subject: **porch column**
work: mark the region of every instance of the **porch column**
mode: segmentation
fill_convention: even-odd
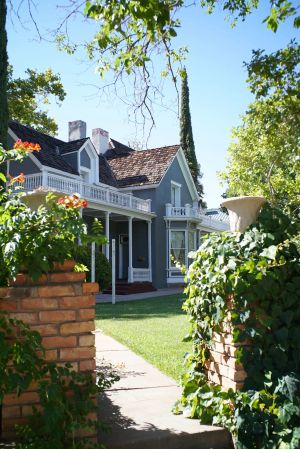
[[[149,220],[148,223],[148,265],[150,278],[150,282],[152,282],[152,251],[151,234],[151,220]]]
[[[133,276],[132,257],[132,221],[133,221],[132,217],[128,217],[128,254],[129,258],[128,269],[128,282],[131,283],[133,282]]]
[[[110,212],[105,212],[105,235],[108,241],[108,242],[105,246],[105,255],[108,260],[110,259],[110,246],[109,242],[110,236],[110,231],[109,222]]]

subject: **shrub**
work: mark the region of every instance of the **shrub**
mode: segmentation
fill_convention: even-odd
[[[194,253],[194,260],[187,273],[188,284],[186,290],[188,297],[184,305],[191,323],[190,338],[193,342],[193,352],[186,357],[185,370],[182,378],[183,394],[175,409],[177,413],[183,412],[187,416],[200,419],[203,424],[213,424],[225,426],[234,434],[237,449],[296,449],[300,446],[300,251],[295,243],[299,237],[299,219],[294,219],[278,210],[265,206],[256,223],[241,234],[232,233],[214,234],[207,236],[198,251]],[[242,391],[222,391],[221,387],[208,382],[205,366],[213,346],[213,332],[222,332],[222,324],[225,318],[232,322],[234,342],[250,341],[250,345],[242,345],[238,352],[238,359],[243,365],[247,375]],[[233,298],[229,306],[228,295]]]
[[[96,246],[95,257],[95,281],[99,283],[100,289],[102,291],[106,289],[111,283],[111,265],[107,258],[101,251],[100,253],[100,248]],[[82,246],[76,245],[73,251],[73,257],[75,261],[86,266],[88,268],[87,277],[87,281],[90,282],[91,280],[91,246]]]

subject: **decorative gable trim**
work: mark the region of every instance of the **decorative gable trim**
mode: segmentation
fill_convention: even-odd
[[[195,184],[188,166],[187,160],[181,147],[180,147],[176,155],[179,164],[184,177],[188,188],[194,202],[195,201],[199,201],[200,198],[197,191]]]
[[[99,157],[97,152],[91,140],[89,139],[83,143],[83,145],[79,148],[77,158],[78,169],[79,171],[81,166],[80,163],[80,153],[85,149],[91,159],[91,167],[90,172],[92,176],[91,184],[92,183],[99,183]]]

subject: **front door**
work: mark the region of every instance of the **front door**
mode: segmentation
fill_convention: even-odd
[[[128,279],[128,271],[129,260],[128,239],[128,235],[119,235],[119,279]]]

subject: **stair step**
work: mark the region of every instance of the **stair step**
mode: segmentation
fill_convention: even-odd
[[[133,283],[117,282],[116,285],[116,294],[119,295],[124,295],[149,292],[156,291],[156,289],[151,282],[137,282]],[[104,294],[111,294],[112,292],[111,285],[109,288],[103,291]]]

